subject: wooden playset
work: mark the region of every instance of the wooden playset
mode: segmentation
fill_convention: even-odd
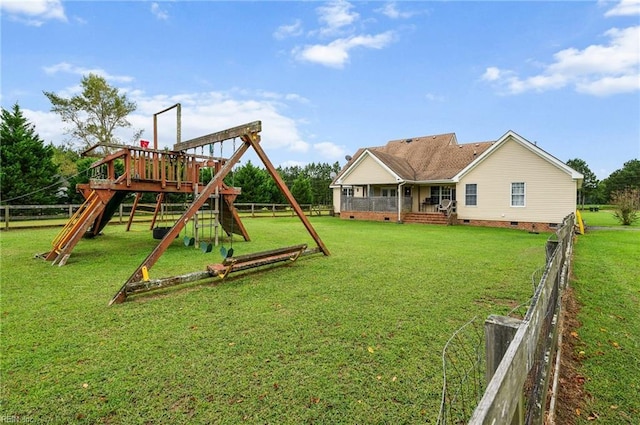
[[[73,249],[82,238],[92,238],[101,232],[117,210],[127,195],[136,194],[126,230],[130,227],[142,192],[157,193],[157,201],[151,225],[153,229],[167,193],[192,194],[193,199],[172,226],[154,230],[154,237],[160,241],[114,296],[110,304],[123,302],[128,295],[201,279],[216,277],[224,278],[237,271],[288,261],[294,261],[301,255],[317,253],[329,255],[328,250],[260,145],[261,121],[256,121],[185,141],[181,141],[181,105],[177,104],[154,115],[154,131],[153,148],[149,148],[147,143],[141,143],[141,147],[99,144],[87,150],[85,155],[105,146],[117,150],[92,164],[95,177],[87,184],[77,186],[85,201],[52,242],[52,250],[42,255],[47,260],[60,266],[66,263]],[[223,181],[250,147],[254,150],[316,244],[315,248],[299,245],[234,257],[232,249],[220,249],[225,258],[222,263],[209,265],[205,271],[162,279],[150,280],[147,273],[192,219],[197,221],[197,214],[208,201],[216,211],[213,219],[227,235],[237,234],[249,241],[249,236],[233,204],[242,189],[226,185]],[[176,108],[177,123],[176,142],[172,150],[158,150],[157,115]],[[222,158],[222,147],[219,158],[213,155],[217,145],[233,140],[233,154],[228,158]],[[209,181],[202,181],[204,167],[211,170]],[[124,165],[124,173],[116,174],[116,160]],[[211,252],[211,242],[200,245],[203,252]],[[193,238],[185,237],[184,245],[194,245]],[[201,149],[200,155],[187,152]]]

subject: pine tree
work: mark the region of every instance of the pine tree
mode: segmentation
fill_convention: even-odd
[[[10,111],[2,108],[0,128],[0,195],[3,203],[28,205],[43,204],[54,204],[58,199],[58,191],[61,184],[57,166],[53,161],[54,149],[52,145],[45,145],[36,132],[34,127],[23,115],[17,102]]]

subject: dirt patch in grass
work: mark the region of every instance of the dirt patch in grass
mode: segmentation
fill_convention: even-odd
[[[589,395],[584,390],[585,377],[578,372],[581,361],[580,354],[582,343],[579,339],[577,331],[582,324],[576,319],[580,308],[572,288],[568,287],[565,292],[564,297],[562,340],[562,352],[559,383],[556,405],[556,424],[572,425],[576,423],[579,416],[581,417],[585,398]]]

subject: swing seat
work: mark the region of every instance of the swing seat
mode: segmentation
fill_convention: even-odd
[[[200,250],[204,253],[208,253],[212,251],[213,245],[210,243],[206,243],[208,242],[201,241],[200,244]]]
[[[186,235],[183,239],[183,242],[186,247],[194,246],[195,244],[195,238],[187,236]]]
[[[239,271],[245,270],[282,262],[289,261],[294,262],[307,248],[307,244],[303,244],[281,248],[273,250],[243,255],[236,257],[228,257],[220,264],[207,265],[207,269],[209,273],[222,279],[226,278],[229,273]]]
[[[158,226],[153,229],[153,239],[160,240],[164,238],[166,234],[170,231],[172,227],[162,227]]]

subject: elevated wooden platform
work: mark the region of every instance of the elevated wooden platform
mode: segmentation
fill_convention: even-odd
[[[139,193],[177,193],[197,195],[209,182],[201,181],[202,168],[210,168],[214,177],[224,166],[226,159],[185,153],[180,151],[157,150],[131,146],[108,145],[112,148],[118,146],[118,150],[93,163],[91,169],[93,176],[87,184],[78,185],[77,190],[85,197],[85,202],[79,210],[80,214],[74,215],[53,241],[51,251],[45,254],[44,258],[60,266],[65,264],[77,243],[83,238],[92,238],[102,231],[127,195]],[[222,200],[221,205],[222,216],[221,225],[227,234],[235,233],[249,241],[249,236],[233,204],[234,200],[240,193],[239,189],[229,187],[220,180],[217,185],[212,187],[212,193],[218,193]],[[191,215],[184,219],[191,220]],[[90,153],[93,148],[84,153]]]

